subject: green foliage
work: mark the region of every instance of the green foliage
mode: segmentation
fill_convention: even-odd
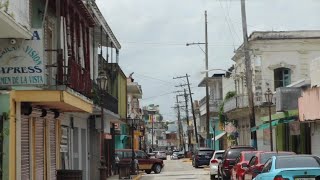
[[[3,9],[5,10],[3,11],[7,13],[8,12],[9,4],[9,0],[8,0],[4,2],[0,2],[0,10]]]
[[[224,103],[231,98],[235,96],[236,96],[236,92],[235,91],[231,91],[227,93],[222,103],[220,104],[218,118],[219,116],[220,127],[223,127],[225,122],[227,121],[227,118],[224,113]],[[224,128],[219,128],[222,129]]]

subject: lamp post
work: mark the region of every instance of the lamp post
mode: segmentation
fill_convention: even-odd
[[[134,175],[136,174],[136,166],[135,159],[134,144],[134,131],[136,124],[135,114],[131,112],[130,117],[127,118],[127,121],[129,121],[131,126],[131,134],[132,140],[131,151],[132,155],[131,162],[131,174]]]
[[[269,88],[268,89],[265,94],[265,97],[268,104],[269,114],[269,124],[270,128],[269,126],[270,130],[270,148],[272,152],[273,150],[273,140],[272,125],[271,113],[271,109],[273,94]]]
[[[107,76],[103,75],[99,75],[97,79],[96,80],[99,87],[100,100],[101,114],[101,123],[100,140],[100,150],[101,148],[100,157],[100,166],[101,164],[100,171],[100,178],[101,180],[105,180],[107,178],[106,171],[106,164],[104,153],[105,153],[104,146],[104,119],[103,104],[103,100],[104,94],[107,88],[107,83],[108,79]]]

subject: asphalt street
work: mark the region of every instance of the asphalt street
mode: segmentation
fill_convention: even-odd
[[[184,180],[182,179],[191,180],[209,180],[210,178],[208,168],[196,168],[192,167],[192,163],[186,159],[174,160],[169,160],[169,157],[168,160],[164,160],[165,166],[160,174],[154,174],[153,172],[150,174],[143,174],[141,180]]]

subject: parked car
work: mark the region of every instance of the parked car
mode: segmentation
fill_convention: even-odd
[[[242,151],[254,151],[255,149],[254,147],[250,146],[231,146],[226,150],[222,159],[221,163],[219,163],[218,171],[218,175],[221,176],[222,180],[229,179],[230,179],[231,172],[230,172],[235,163],[236,158],[239,156]]]
[[[167,160],[167,155],[165,151],[154,151],[155,155],[155,158],[162,159],[163,160]]]
[[[288,156],[273,156],[269,159],[268,159],[266,163],[260,174],[255,177],[254,180],[318,180],[320,177],[320,158],[316,156],[310,155],[290,155]]]
[[[173,153],[170,157],[171,160],[175,160],[178,159],[179,152],[173,152]]]
[[[164,166],[163,160],[155,158],[151,158],[143,151],[139,150],[135,150],[135,156],[138,161],[138,164],[139,170],[143,170],[148,174],[149,174],[153,171],[157,174],[159,174]],[[131,162],[132,154],[132,150],[130,149],[117,149],[116,152],[117,156],[119,157],[120,161],[127,161]]]
[[[235,164],[231,170],[231,179],[234,180],[243,180],[244,178],[244,176],[248,166],[248,163],[253,156],[255,156],[258,151],[242,151],[238,157],[236,158],[235,163]]]
[[[217,179],[218,173],[218,164],[222,159],[223,155],[225,151],[226,150],[218,150],[216,151],[215,151],[211,159],[210,160],[210,179],[213,180]]]
[[[185,155],[183,151],[179,151],[181,152],[178,152],[178,159],[185,158]]]
[[[245,180],[251,180],[257,176],[258,175],[257,172],[261,172],[267,160],[273,156],[293,155],[296,153],[292,152],[288,152],[284,151],[278,152],[265,152],[261,151],[263,152],[259,152],[249,160],[247,171],[246,169],[244,177]]]
[[[201,148],[197,149],[194,153],[192,160],[192,165],[196,168],[200,167],[198,166],[208,165],[210,164],[210,160],[214,152],[214,150],[209,148]]]

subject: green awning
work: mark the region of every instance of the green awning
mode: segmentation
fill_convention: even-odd
[[[278,112],[274,114],[271,115],[272,122],[273,121],[283,119],[293,119],[290,117],[298,117],[299,113],[298,110],[288,110],[290,111],[282,112]],[[265,117],[261,117],[260,120],[264,122],[269,122],[269,116],[263,116]]]
[[[277,126],[278,124],[285,123],[289,123],[297,120],[295,119],[280,119],[282,120],[278,120],[272,121],[272,126]],[[269,122],[265,123],[264,123],[258,126],[251,128],[251,132],[259,130],[263,130],[269,128],[270,126],[269,127]]]

